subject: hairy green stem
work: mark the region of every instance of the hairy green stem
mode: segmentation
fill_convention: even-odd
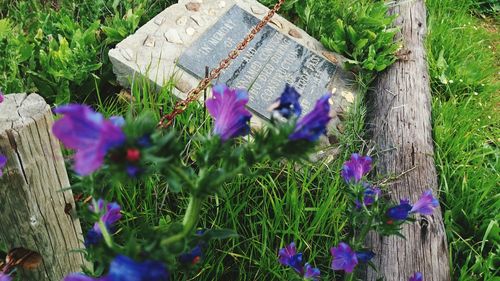
[[[369,218],[368,222],[364,226],[361,233],[356,241],[358,245],[361,244],[363,244],[366,239],[366,237],[372,226],[374,218],[372,214]]]
[[[175,243],[180,241],[193,232],[196,226],[199,218],[199,216],[204,198],[197,197],[191,196],[189,200],[189,203],[184,216],[183,223],[183,230],[179,233],[175,235],[166,238],[161,241],[161,246],[168,246]]]
[[[359,236],[355,237],[353,240],[353,247],[357,248],[364,243],[373,223],[374,218],[373,215],[370,215],[368,220],[366,224],[363,227],[361,231]],[[345,275],[344,278],[345,281],[353,281],[355,276],[354,272]]]

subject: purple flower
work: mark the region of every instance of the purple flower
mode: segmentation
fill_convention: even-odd
[[[183,264],[188,265],[190,264],[193,265],[199,262],[200,261],[203,254],[202,250],[199,244],[190,251],[186,253],[181,254],[178,259],[179,259],[179,262]]]
[[[126,173],[127,173],[129,177],[134,178],[138,177],[140,175],[141,171],[142,170],[138,167],[134,165],[127,165],[126,169]]]
[[[350,160],[345,162],[343,166],[341,174],[345,181],[348,183],[352,182],[355,183],[359,182],[363,176],[367,174],[371,169],[372,159],[368,156],[360,156],[357,152],[351,155]]]
[[[0,272],[0,281],[11,281],[12,279],[9,275],[2,272]],[[1,96],[1,91],[0,93],[0,98]],[[1,103],[1,98],[0,101]]]
[[[439,203],[437,199],[433,197],[432,192],[433,191],[429,189],[422,194],[419,200],[415,203],[410,211],[412,213],[419,213],[423,215],[432,215],[433,212],[435,208],[439,206]]]
[[[372,251],[356,251],[355,253],[358,260],[360,262],[364,263],[368,263],[375,255],[376,254]]]
[[[431,215],[436,207],[438,207],[439,204],[437,199],[432,196],[432,190],[427,190],[422,194],[420,198],[413,206],[409,204],[409,200],[400,200],[400,204],[395,206],[391,208],[387,211],[387,216],[395,220],[406,220],[411,213],[419,213],[423,215]]]
[[[223,85],[217,85],[212,88],[213,94],[213,98],[206,101],[206,106],[208,111],[215,121],[214,134],[219,135],[223,142],[231,138],[247,135],[250,131],[249,121],[252,115],[250,113],[245,107],[248,101],[248,95],[246,91],[238,89],[230,89]]]
[[[306,279],[309,279],[315,281],[319,280],[320,275],[320,271],[318,268],[314,268],[308,263],[306,263],[304,269],[305,273],[304,271],[303,277]]]
[[[167,268],[161,262],[152,261],[136,262],[128,257],[120,255],[119,254],[111,263],[109,271],[106,276],[98,278],[93,278],[85,276],[81,274],[72,274],[66,277],[63,281],[166,281],[170,280]]]
[[[136,262],[128,257],[120,255],[116,257],[110,265],[110,269],[108,274],[108,278],[112,281],[140,281],[164,281],[169,280],[169,274],[165,266],[161,262],[152,261]]]
[[[407,281],[423,281],[423,277],[422,273],[418,272],[417,272]]]
[[[1,104],[4,100],[4,95],[2,91],[0,91],[0,102]],[[1,278],[0,281],[2,281]]]
[[[146,148],[151,146],[152,145],[152,141],[151,136],[150,134],[145,134],[137,140],[137,144],[142,147]]]
[[[84,105],[74,104],[71,104],[59,107],[54,110],[55,113],[64,115],[62,118],[55,122],[52,129],[54,134],[66,147],[76,150],[75,161],[75,171],[81,175],[88,175],[100,168],[108,151],[111,149],[121,145],[125,142],[125,136],[121,128],[112,121],[103,118],[101,114],[93,111],[90,107]]]
[[[297,253],[296,247],[294,242],[292,242],[284,248],[280,249],[279,254],[279,262],[283,265],[288,266],[292,268],[301,276],[307,279],[318,280],[319,276],[320,276],[320,272],[318,268],[314,268],[307,262],[304,267],[302,257],[303,257],[302,253]]]
[[[330,115],[330,106],[329,101],[330,95],[328,94],[320,98],[316,103],[315,107],[312,111],[297,122],[296,127],[294,131],[288,138],[293,141],[298,140],[306,140],[312,142],[317,141],[322,134],[326,134],[326,127],[331,118]]]
[[[7,161],[7,159],[4,155],[0,154],[0,177],[4,176],[3,175],[3,169],[6,165]]]
[[[362,183],[365,188],[365,189],[363,197],[363,203],[365,206],[369,206],[373,204],[381,195],[381,189],[377,187],[374,187],[367,183]],[[355,203],[355,204],[358,209],[362,207],[363,206],[361,202],[360,202],[356,198]]]
[[[290,244],[279,250],[279,262],[283,265],[291,267],[298,273],[300,273],[303,271],[302,258],[302,253],[297,253],[296,248],[295,242],[291,242]]]
[[[302,114],[302,109],[299,102],[300,95],[294,88],[287,84],[285,89],[281,96],[276,101],[278,104],[273,110],[277,112],[282,116],[287,119],[288,119],[294,115],[298,117]]]
[[[348,273],[352,272],[358,263],[358,259],[355,252],[352,250],[348,244],[342,242],[336,247],[332,247],[330,251],[333,257],[332,266],[331,264],[333,270],[343,270]]]
[[[122,127],[125,125],[125,119],[121,116],[112,116],[109,118],[109,122],[110,120],[115,126]]]
[[[408,218],[410,211],[413,207],[409,204],[409,200],[400,200],[400,204],[395,206],[391,208],[387,211],[387,216],[395,220],[405,220]]]
[[[105,204],[104,200],[100,199],[88,208],[95,213],[99,214],[103,213],[100,219],[104,224],[107,230],[110,231],[112,227],[122,216],[120,212],[121,208],[117,203],[113,202]],[[96,222],[93,227],[88,233],[85,240],[85,244],[86,246],[98,244],[103,238],[102,231],[100,227],[98,222]]]

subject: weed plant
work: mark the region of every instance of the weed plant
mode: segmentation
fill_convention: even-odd
[[[429,15],[428,19],[429,33],[426,42],[433,97],[433,123],[436,159],[441,189],[441,201],[444,206],[444,217],[450,252],[453,280],[495,280],[498,276],[500,246],[499,225],[500,214],[499,171],[500,166],[499,139],[500,131],[498,126],[500,119],[498,112],[499,97],[498,66],[499,56],[495,49],[499,42],[498,27],[490,21],[483,21],[474,16],[477,1],[463,0],[427,0]]]

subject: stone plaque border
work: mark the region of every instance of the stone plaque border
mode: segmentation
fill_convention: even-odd
[[[199,81],[196,77],[176,66],[179,57],[190,46],[222,16],[235,4],[261,20],[270,9],[254,0],[181,0],[176,4],[170,6],[121,42],[109,52],[110,59],[113,64],[113,70],[117,77],[118,82],[125,87],[130,86],[131,80],[138,76],[143,76],[156,87],[162,87],[174,77],[176,88],[173,93],[180,98],[185,98],[187,93],[197,85]],[[328,51],[315,39],[279,15],[275,15],[270,23],[272,27],[297,43],[307,48],[319,56],[338,65],[340,71],[336,71],[328,90],[333,93],[331,102],[333,119],[330,125],[338,131],[342,132],[342,126],[339,121],[349,105],[353,103],[357,91],[352,73],[341,70],[341,63],[345,60],[342,56]],[[259,118],[252,118],[254,125],[260,126]]]

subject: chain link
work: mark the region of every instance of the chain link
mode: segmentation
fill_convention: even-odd
[[[176,103],[172,112],[162,116],[158,124],[158,128],[167,128],[172,124],[176,116],[184,112],[187,108],[189,104],[199,99],[202,91],[204,91],[210,84],[213,80],[218,78],[223,70],[230,66],[232,61],[238,57],[239,55],[265,26],[278,11],[286,0],[279,0],[271,10],[267,14],[247,35],[236,47],[236,48],[229,53],[227,57],[220,62],[217,68],[213,69],[209,72],[209,75],[201,80],[198,85],[187,94],[187,98]]]

